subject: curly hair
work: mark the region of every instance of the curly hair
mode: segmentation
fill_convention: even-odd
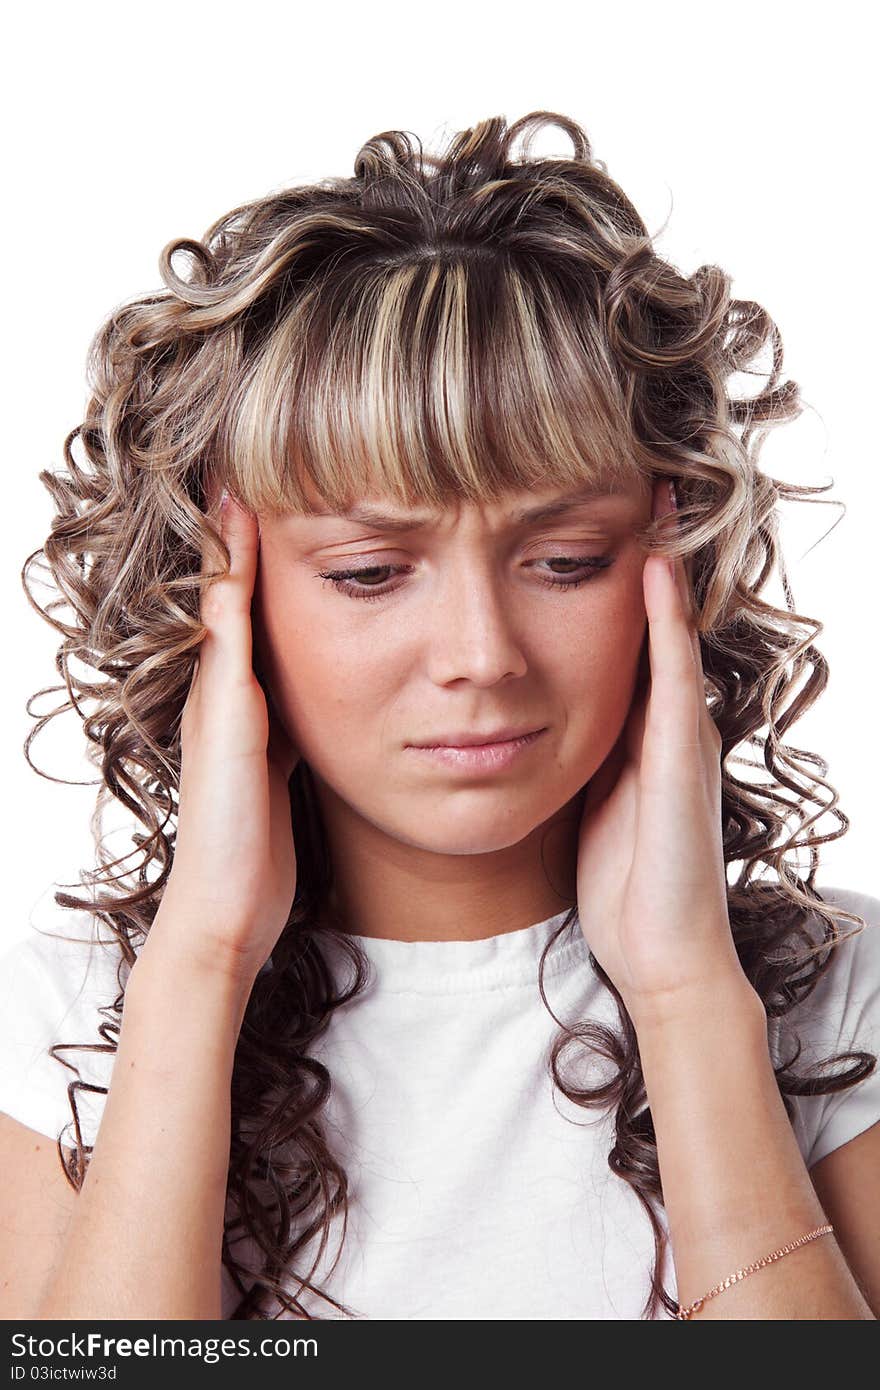
[[[90,896],[56,892],[58,906],[88,910],[113,932],[121,960],[133,965],[163,896],[175,849],[181,716],[205,628],[199,620],[201,589],[229,565],[229,552],[208,518],[208,484],[221,481],[253,512],[309,511],[304,478],[331,509],[376,486],[405,505],[494,500],[507,489],[673,478],[680,502],[678,537],[662,535],[656,522],[645,524],[645,549],[685,556],[691,577],[709,709],[722,737],[722,849],[728,870],[729,920],[743,973],[779,1020],[812,991],[845,938],[835,918],[848,917],[861,930],[864,919],[830,908],[814,885],[820,845],[844,835],[848,820],[820,757],[784,743],[786,730],[815,703],[829,679],[827,662],[814,644],[823,624],[796,612],[779,546],[777,503],[828,490],[787,484],[761,472],[757,452],[769,429],[802,410],[795,382],[782,379],[782,338],[759,303],[731,298],[731,278],[715,264],[684,275],[656,252],[645,224],[623,191],[594,156],[583,128],[556,112],[534,111],[509,125],[494,116],[452,137],[442,155],[426,154],[416,136],[395,129],[370,138],[355,157],[354,174],[270,193],[222,215],[199,240],[175,239],[163,249],[160,270],[165,290],[123,303],[103,323],[89,347],[87,416],[64,442],[65,469],[39,473],[57,508],[43,548],[29,556],[21,575],[30,603],[63,637],[56,655],[63,684],[41,691],[28,702],[29,744],[50,718],[71,708],[82,718],[90,761],[101,768],[92,827],[98,865],[80,876]],[[363,987],[371,969],[361,950],[326,906],[332,900],[333,871],[312,775],[302,760],[289,780],[299,881],[286,926],[253,987],[236,1047],[223,1260],[241,1296],[233,1318],[312,1317],[299,1300],[305,1287],[348,1315],[353,1311],[311,1283],[338,1211],[347,1223],[347,1173],[334,1155],[321,1122],[331,1077],[309,1046]],[[611,1171],[630,1184],[652,1223],[656,1253],[644,1318],[678,1307],[660,1280],[666,1235],[655,1134],[633,1026],[617,990],[591,954],[589,963],[615,999],[620,1031],[590,1021],[559,1027],[548,1066],[555,1086],[579,1107],[615,1110]],[[877,1062],[865,1051],[841,1054],[800,1076],[794,1069],[800,1050],[773,1068],[788,1114],[793,1098],[853,1087]],[[113,859],[103,846],[102,809],[111,795],[139,820],[133,850]],[[601,1055],[613,1064],[613,1077],[592,1090],[567,1083],[561,1063],[570,1048]],[[73,615],[71,623],[52,615],[28,591],[29,567],[40,555]],[[93,1147],[83,1144],[73,1080],[67,1088],[75,1127],[73,1146],[56,1143],[68,1180],[78,1191]],[[529,151],[536,130],[556,124],[573,146],[571,158],[533,158]],[[102,1044],[69,1046],[115,1051],[124,989],[109,1011]],[[354,977],[341,989],[329,958],[327,935],[340,943]],[[544,960],[561,933],[578,931],[575,907],[547,941],[537,987],[556,1024],[544,993]],[[774,566],[779,567],[787,609],[760,597]],[[31,708],[38,695],[66,690],[66,702],[39,719]],[[233,1254],[233,1236],[249,1235],[259,1253],[257,1269]],[[306,1273],[292,1273],[304,1245],[320,1234],[320,1250]],[[750,396],[733,396],[729,381],[737,372],[764,383]],[[820,836],[814,824],[825,810],[838,828]],[[216,556],[220,568],[201,572],[201,552]],[[797,872],[798,851],[809,855],[806,877]],[[828,1062],[853,1062],[831,1077]]]

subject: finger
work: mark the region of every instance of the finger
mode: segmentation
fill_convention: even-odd
[[[662,519],[667,516],[671,518],[666,528],[673,537],[678,531],[676,486],[673,479],[667,478],[658,481],[655,485],[653,500],[653,517]],[[672,566],[685,614],[689,623],[694,625],[695,613],[691,590],[689,560],[687,564],[679,557],[669,562]]]
[[[691,559],[685,561],[679,557],[673,564],[679,598],[690,635],[693,652],[695,680],[700,711],[700,729],[708,738],[716,755],[721,742],[720,733],[711,715],[706,701],[705,678],[702,656],[702,646],[696,619],[696,607],[693,595]],[[677,510],[675,485],[670,481],[668,494],[673,512]]]
[[[677,777],[691,778],[695,768],[694,752],[703,749],[702,711],[705,704],[702,690],[698,690],[697,665],[692,633],[687,622],[677,577],[671,572],[669,563],[664,555],[650,554],[645,561],[643,579],[645,605],[648,619],[648,639],[651,674],[651,687],[646,716],[641,766],[645,775],[668,793],[670,778]]]
[[[690,562],[679,557],[671,562],[682,612],[690,635],[694,661],[695,680],[700,698],[704,701],[705,695],[701,646],[696,620],[696,611],[692,589]],[[654,517],[670,515],[675,517],[677,512],[676,486],[672,478],[662,480],[655,485],[653,513]],[[677,529],[678,523],[676,518],[671,524]]]
[[[222,513],[220,505],[223,493],[222,481],[216,476],[211,474],[205,485],[205,516],[216,532],[221,532]],[[209,548],[203,537],[201,551],[201,573],[205,575],[209,570],[217,568],[217,558],[215,554],[213,561],[209,561]]]
[[[643,578],[645,601],[649,627],[649,648],[651,667],[651,698],[649,704],[649,718],[655,721],[659,718],[670,722],[670,731],[677,721],[684,721],[689,730],[697,714],[694,652],[690,632],[687,626],[676,581],[670,574],[665,557],[653,555],[646,560]]]
[[[259,545],[259,528],[256,518],[230,494],[211,519],[229,550],[229,568],[208,584],[201,594],[200,618],[208,630],[199,652],[203,669],[222,664],[229,678],[251,679],[252,673],[252,637],[251,610]],[[209,569],[204,554],[202,571]]]
[[[671,677],[680,683],[680,701],[667,688],[666,697],[668,708],[665,716],[660,709],[662,696],[658,695],[651,708],[654,724],[665,719],[678,719],[674,732],[664,737],[664,748],[674,743],[680,753],[687,747],[703,749],[704,759],[711,757],[712,764],[717,764],[721,737],[707,706],[700,637],[697,628],[691,586],[685,563],[679,558],[673,562],[673,585],[668,584],[667,574],[661,577],[660,584],[672,598],[671,607],[678,615],[680,628],[686,632],[690,648],[690,681],[681,646],[679,674]],[[654,514],[663,516],[675,511],[675,493],[671,481],[657,484],[654,501]],[[654,682],[653,670],[657,661],[655,640],[652,648],[651,633],[655,639],[658,634],[658,620],[655,609],[650,610],[655,613],[654,621],[649,620],[649,647],[652,657],[652,686]],[[689,709],[688,688],[693,694],[693,709]],[[657,563],[662,575],[663,563],[658,559]],[[651,607],[646,590],[646,607]],[[651,579],[646,576],[646,584],[652,584]],[[677,708],[676,715],[668,712]]]

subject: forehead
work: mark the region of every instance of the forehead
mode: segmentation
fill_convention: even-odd
[[[308,504],[318,518],[339,518],[390,530],[432,525],[466,510],[478,510],[499,521],[517,525],[535,523],[562,515],[576,507],[618,511],[623,506],[643,503],[651,493],[647,480],[639,479],[630,482],[602,483],[586,481],[575,486],[538,488],[509,488],[503,491],[499,499],[485,502],[466,502],[452,498],[437,508],[418,504],[405,508],[394,498],[377,490],[366,492],[337,509],[332,508],[307,480],[303,489]]]

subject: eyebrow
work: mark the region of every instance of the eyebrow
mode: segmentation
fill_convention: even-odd
[[[434,519],[431,514],[417,513],[406,516],[388,513],[367,504],[358,504],[343,512],[320,511],[316,515],[333,517],[373,526],[377,529],[392,532],[402,532],[429,526]],[[550,519],[581,505],[606,497],[616,495],[612,490],[591,485],[587,485],[550,502],[520,510],[512,514],[509,519],[514,525],[523,526]]]

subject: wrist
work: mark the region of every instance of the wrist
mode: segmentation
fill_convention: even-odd
[[[766,1032],[767,1018],[764,1003],[739,966],[696,982],[638,997],[624,997],[624,1002],[640,1041],[648,1034],[667,1032],[671,1029],[687,1029],[693,1026],[698,1030],[704,1030],[720,1020],[741,1019],[744,1024]]]
[[[218,953],[201,951],[187,936],[183,925],[178,918],[172,923],[159,912],[156,917],[132,967],[126,989],[126,996],[146,997],[163,1002],[165,1014],[176,999],[182,1008],[199,1003],[206,1003],[218,1018],[225,1018],[237,1038],[254,982],[252,978],[226,966]]]
[[[193,902],[183,889],[169,882],[156,912],[140,954],[162,955],[163,963],[178,960],[182,969],[196,971],[200,976],[217,978],[233,991],[249,996],[262,964],[269,952],[260,950],[253,924],[247,923],[218,904],[206,907],[199,902]]]

